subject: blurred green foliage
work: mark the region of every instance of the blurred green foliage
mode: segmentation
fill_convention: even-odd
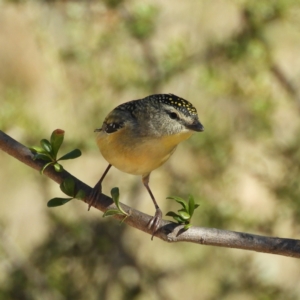
[[[183,4],[121,0],[89,1],[25,1],[3,1],[0,5],[8,11],[16,6],[26,15],[26,9],[32,9],[29,25],[33,34],[26,33],[42,58],[33,55],[26,58],[26,54],[32,50],[32,46],[20,43],[18,55],[10,57],[0,49],[0,128],[7,132],[17,132],[25,144],[32,145],[60,125],[71,136],[65,142],[65,148],[80,148],[86,156],[95,149],[91,135],[95,125],[100,125],[107,112],[119,103],[159,92],[172,92],[190,100],[198,109],[200,118],[205,127],[205,133],[184,143],[187,165],[181,165],[183,172],[176,168],[179,161],[167,163],[164,184],[170,193],[182,196],[193,194],[200,207],[196,210],[192,221],[194,225],[242,231],[246,230],[260,234],[276,235],[279,228],[292,224],[285,233],[287,238],[299,235],[300,191],[299,113],[300,109],[299,84],[284,67],[285,55],[277,56],[276,47],[285,43],[274,28],[293,28],[298,34],[300,6],[297,0],[259,1],[233,1],[239,20],[229,35],[206,34],[195,14],[201,4],[191,1]],[[299,288],[276,283],[267,272],[263,274],[255,258],[247,253],[236,255],[231,250],[193,245],[173,245],[174,252],[154,239],[157,250],[151,254],[152,261],[160,260],[160,265],[149,262],[138,251],[146,251],[142,246],[150,237],[146,236],[134,248],[127,245],[138,241],[128,239],[125,226],[113,221],[65,221],[49,210],[48,215],[51,234],[26,258],[26,262],[12,264],[6,277],[0,284],[0,299],[181,299],[181,292],[190,299],[202,294],[202,299],[300,299]],[[251,194],[253,186],[243,191],[241,187],[245,176],[250,177],[258,186],[267,191],[273,211],[266,217],[261,217],[260,210],[267,212],[271,211],[263,201],[267,194]],[[241,191],[253,195],[254,205],[248,206]],[[199,14],[204,18],[209,1],[203,1]],[[164,263],[174,255],[172,269]],[[227,14],[229,11],[219,11],[215,21]],[[1,257],[9,256],[0,246]],[[171,9],[178,4],[178,10]]]

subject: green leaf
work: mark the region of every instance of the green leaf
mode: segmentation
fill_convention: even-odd
[[[53,131],[50,138],[50,142],[52,147],[53,153],[53,155],[56,159],[58,151],[62,144],[64,139],[64,131],[60,129],[57,129]]]
[[[184,226],[184,230],[185,230],[189,229],[192,225],[189,223]]]
[[[47,204],[48,207],[55,207],[63,205],[73,199],[74,198],[54,198],[50,200],[49,200]]]
[[[185,220],[184,220],[179,216],[173,216],[173,219],[179,223],[180,224],[185,224]]]
[[[51,161],[52,163],[52,159],[49,154],[39,153],[35,153],[34,156],[33,160],[40,159],[40,160],[49,161],[47,162]]]
[[[65,178],[63,182],[60,185],[60,187],[61,191],[69,196],[74,197],[75,191],[75,181],[70,177],[66,178]]]
[[[113,199],[114,202],[119,209],[119,188],[117,187],[115,187],[111,189],[111,195]]]
[[[185,210],[187,213],[189,210],[188,203],[183,199],[179,197],[175,196],[169,196],[171,197],[167,197],[167,199],[171,199],[176,201],[178,203],[182,205],[182,206]]]
[[[115,215],[124,215],[119,209],[107,209],[103,215],[103,219],[105,217],[107,217]],[[127,214],[126,213],[123,219],[119,222],[122,223],[123,223],[129,215]]]
[[[169,211],[166,215],[166,216],[170,216],[176,221],[180,224],[185,223],[185,220],[182,219],[181,216],[172,211]]]
[[[52,147],[49,141],[45,139],[42,139],[40,142],[41,145],[44,150],[52,155],[53,154],[52,151]]]
[[[111,194],[112,198],[120,213],[124,215],[128,216],[127,211],[126,213],[120,205],[119,200],[119,188],[117,187],[115,187],[111,189]]]
[[[178,211],[179,216],[184,220],[187,221],[185,220],[190,220],[190,216],[191,218],[190,214],[184,211],[180,210],[181,211]]]
[[[167,199],[171,199],[176,201],[177,203],[181,204],[182,208],[178,210],[178,214],[174,212],[170,211],[165,215],[170,216],[180,224],[185,224],[185,229],[187,229],[192,225],[188,225],[194,212],[194,211],[199,205],[194,203],[194,199],[192,195],[190,195],[188,201],[186,201],[183,199],[179,197],[173,196],[167,198]]]
[[[44,148],[37,146],[33,146],[28,148],[34,153],[48,153]]]
[[[76,199],[83,200],[84,199],[86,195],[84,191],[83,190],[79,190],[75,196]]]
[[[58,172],[62,172],[64,170],[62,165],[58,164],[60,163],[55,163],[54,166],[55,171]]]
[[[123,214],[123,213],[119,211],[121,210],[116,209],[108,209],[104,212],[103,217],[106,217],[111,216],[119,214]]]
[[[33,160],[39,159],[47,161],[52,161],[51,153],[50,155],[44,148],[37,146],[32,146],[34,147],[29,147],[29,149],[34,155]]]
[[[189,203],[188,201],[189,205],[189,211],[190,217],[192,217],[194,212],[195,206],[194,198],[191,194],[189,197]]]
[[[177,217],[181,217],[179,215],[172,211],[170,211],[165,215],[167,216],[171,216],[172,217],[176,216]]]
[[[82,153],[81,152],[79,149],[75,149],[70,152],[64,155],[58,159],[58,161],[61,160],[75,159],[76,158],[80,156],[81,156]]]
[[[45,170],[48,166],[53,165],[53,162],[52,161],[44,165],[40,172],[42,174],[43,174]]]

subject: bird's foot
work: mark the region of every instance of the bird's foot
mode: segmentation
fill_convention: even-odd
[[[99,181],[94,187],[91,192],[88,198],[88,211],[90,210],[91,206],[94,206],[102,191],[102,189],[101,182],[99,185]]]
[[[152,229],[152,235],[151,240],[153,240],[154,235],[160,227],[160,225],[162,218],[162,212],[158,206],[156,209],[155,215],[151,218],[149,223],[148,226],[149,229]]]

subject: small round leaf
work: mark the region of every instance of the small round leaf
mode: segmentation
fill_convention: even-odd
[[[60,163],[55,163],[54,166],[55,171],[58,172],[62,172],[64,170],[62,165],[58,164]]]
[[[75,196],[76,199],[83,200],[84,199],[86,195],[84,191],[83,190],[79,190]]]
[[[60,187],[61,191],[69,196],[73,197],[75,193],[75,181],[70,177],[66,178],[65,178],[63,182],[60,185]]]

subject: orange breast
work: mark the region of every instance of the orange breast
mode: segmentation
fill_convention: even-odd
[[[97,136],[97,143],[101,153],[106,160],[115,167],[120,170],[127,173],[137,175],[146,175],[163,164],[173,153],[177,145],[182,141],[190,137],[193,132],[187,131],[177,135],[174,135],[157,138],[152,138],[146,139],[133,136],[127,133],[125,128],[111,134],[107,134],[106,132],[100,132]]]

